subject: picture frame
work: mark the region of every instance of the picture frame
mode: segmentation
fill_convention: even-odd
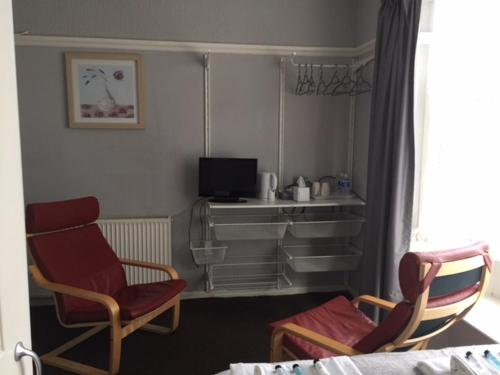
[[[101,53],[65,52],[68,105],[69,127],[83,129],[145,129],[143,77],[142,55],[126,53]]]

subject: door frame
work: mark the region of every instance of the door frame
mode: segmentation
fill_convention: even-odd
[[[31,347],[31,337],[27,267],[27,254],[26,250],[24,208],[21,155],[20,134],[18,110],[12,0],[0,0],[0,71],[2,71],[2,83],[0,87],[0,222],[0,373],[11,374],[32,374],[32,368],[31,359],[27,358],[18,362],[14,361],[14,348],[20,340],[27,347]]]

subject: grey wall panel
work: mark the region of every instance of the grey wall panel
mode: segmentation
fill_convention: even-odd
[[[279,97],[279,60],[274,57],[219,55],[213,57],[211,74],[212,86],[212,116],[211,120],[212,138],[212,156],[253,157],[258,158],[258,170],[263,171],[277,171],[278,161],[278,119]]]
[[[356,97],[355,125],[354,142],[353,175],[353,189],[362,199],[366,199],[367,170],[368,166],[369,129],[369,124],[371,93],[366,93]]]
[[[313,96],[298,96],[288,93],[286,97],[285,132],[285,162],[284,185],[291,184],[298,175],[307,176],[313,181],[324,175],[335,175],[346,170],[347,156],[347,140],[349,104],[348,96],[329,97]]]
[[[182,54],[144,54],[147,123],[145,131],[68,129],[67,124],[63,50],[55,49],[31,48],[18,48],[17,53],[25,195],[26,202],[59,199],[91,194],[97,195],[102,203],[102,213],[106,217],[162,216],[183,210],[197,194],[197,158],[203,149],[202,114],[202,68],[198,57]]]
[[[14,4],[15,28],[17,32],[27,30],[33,34],[151,39],[193,41],[284,44],[293,45],[350,46],[354,43],[353,19],[357,2],[350,0],[251,0],[109,0],[56,0],[46,1],[16,0]]]
[[[355,18],[355,34],[354,41],[355,45],[360,45],[369,41],[375,38],[376,34],[377,20],[378,11],[380,6],[381,0],[357,0],[357,6]]]
[[[356,97],[355,122],[353,172],[353,187],[355,191],[361,198],[366,199],[366,182],[368,159],[369,129],[369,122],[371,99],[371,93],[366,93]],[[356,29],[355,41],[358,46],[376,38],[376,32],[378,11],[381,4],[381,0],[358,0],[358,4],[356,14]],[[372,70],[373,68],[373,63],[371,63],[364,72],[364,75],[371,83],[373,78]]]

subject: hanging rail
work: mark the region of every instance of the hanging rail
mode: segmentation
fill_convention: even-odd
[[[351,64],[330,64],[296,63],[291,57],[290,62],[292,66],[297,68],[297,83],[295,89],[295,94],[300,96],[305,95],[330,96],[347,95],[354,96],[369,92],[371,91],[372,87],[371,83],[365,78],[363,70],[370,63],[374,60],[374,56],[369,57]],[[333,74],[326,73],[327,68],[329,70],[333,69]]]
[[[373,61],[374,61],[374,56],[370,56],[353,64],[330,64],[308,63],[298,63],[293,60],[297,55],[294,53],[290,60],[290,64],[295,67],[303,66],[306,65],[310,67],[317,68],[326,68],[330,69],[333,68],[335,69],[340,68],[344,69],[349,68],[353,70],[357,70],[358,68],[362,68]]]

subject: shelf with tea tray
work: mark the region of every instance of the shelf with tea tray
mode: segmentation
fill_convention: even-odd
[[[312,199],[309,201],[303,201],[299,202],[292,200],[284,200],[278,199],[273,201],[248,198],[243,202],[233,203],[227,203],[209,202],[208,205],[210,209],[239,209],[262,208],[297,208],[320,207],[351,206],[363,206],[367,203],[360,198],[355,196],[343,197],[337,197],[333,196],[328,199]]]
[[[292,282],[287,275],[287,271],[300,272],[348,272],[356,269],[362,253],[350,243],[350,238],[358,234],[364,222],[364,218],[351,212],[351,207],[365,207],[365,201],[355,196],[349,197],[337,197],[298,202],[291,200],[270,200],[248,199],[244,202],[232,203],[207,202],[204,217],[206,226],[205,240],[191,246],[196,264],[205,266],[206,276],[206,292],[216,289],[247,289],[263,287],[281,288],[285,286],[292,286]],[[244,240],[269,240],[276,241],[276,251],[273,257],[259,260],[251,254],[241,257],[228,256],[228,242]],[[244,269],[256,269],[260,265],[265,272],[245,272]],[[241,211],[252,211],[252,214],[237,214]],[[223,270],[234,270],[231,274],[223,274]],[[299,242],[306,239],[312,243],[302,244]],[[321,240],[320,244],[314,244],[315,239]],[[332,239],[331,243],[324,243],[327,239]],[[297,209],[302,209],[300,213],[296,213]],[[344,280],[348,277],[345,273]]]

